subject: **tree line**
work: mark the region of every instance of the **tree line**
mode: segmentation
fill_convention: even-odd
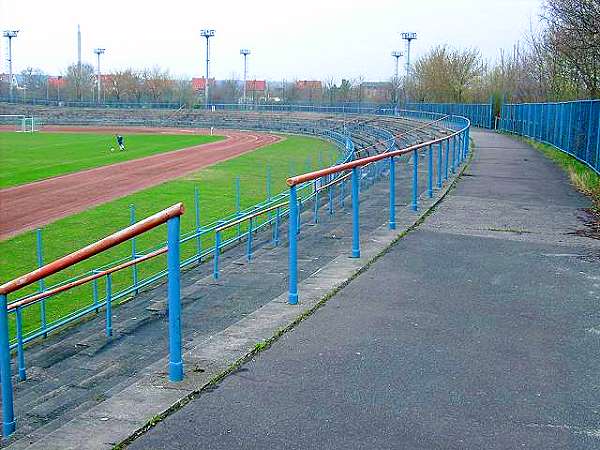
[[[455,49],[444,45],[435,47],[415,62],[410,79],[404,84],[405,95],[414,101],[433,102],[487,102],[491,97],[501,101],[520,102],[558,101],[588,98],[598,98],[600,94],[600,0],[546,0],[542,7],[540,30],[532,31],[508,53],[502,52],[498,60],[492,63],[486,62],[477,48]]]

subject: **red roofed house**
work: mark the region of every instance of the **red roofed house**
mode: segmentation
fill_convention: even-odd
[[[206,80],[205,76],[200,78],[192,78],[192,89],[198,93],[204,93],[206,85]],[[209,83],[210,87],[214,87],[215,85],[215,80],[216,79],[213,78],[209,79]]]
[[[321,81],[317,80],[298,80],[296,83],[296,87],[299,92],[300,99],[311,102],[316,100],[320,100],[322,96],[323,92],[322,85]]]
[[[48,81],[49,87],[51,87],[56,89],[60,88],[64,88],[67,83],[67,80],[62,76],[48,76]]]
[[[253,103],[263,98],[263,100],[266,96],[267,87],[266,80],[246,80],[246,95]]]

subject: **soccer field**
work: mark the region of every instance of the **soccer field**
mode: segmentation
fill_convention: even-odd
[[[0,160],[2,164],[2,171],[0,177],[0,189],[82,170],[140,158],[156,154],[221,140],[222,136],[149,134],[124,134],[126,151],[119,151],[114,134],[82,133],[30,133],[0,132]]]
[[[271,172],[271,193],[275,194],[286,189],[285,179],[290,175],[303,172],[307,170],[328,165],[338,156],[338,149],[330,142],[311,137],[290,135],[283,140],[205,168],[184,177],[152,187],[59,220],[43,227],[44,259],[47,263],[127,226],[129,222],[129,205],[135,205],[138,220],[180,201],[186,206],[186,212],[181,219],[181,230],[186,233],[194,228],[194,186],[199,188],[201,219],[202,224],[208,224],[235,211],[235,178],[240,177],[241,193],[241,209],[247,208],[266,199],[267,166]],[[29,231],[0,243],[0,253],[11,256],[0,261],[0,284],[36,268],[36,250],[35,231]],[[85,285],[47,300],[48,321],[54,320],[91,303],[91,286]],[[76,265],[46,280],[47,286],[129,255],[131,250],[130,242],[126,242],[89,260]],[[166,228],[162,226],[137,238],[137,248],[140,252],[165,240]],[[165,257],[159,257],[139,265],[140,277],[147,276],[165,267]],[[33,329],[39,325],[39,308],[34,306],[23,310],[25,331]],[[130,271],[125,270],[114,274],[113,285],[116,291],[132,281]],[[194,254],[195,247],[192,242],[181,247],[182,259]],[[37,286],[31,286],[11,296],[10,300],[36,290]],[[210,236],[204,242],[205,248],[214,244]]]

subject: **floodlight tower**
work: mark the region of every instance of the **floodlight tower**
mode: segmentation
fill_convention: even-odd
[[[100,103],[101,101],[101,80],[100,59],[101,55],[105,53],[105,49],[103,48],[97,48],[93,50],[95,51],[94,52],[97,56],[97,102]]]
[[[244,74],[243,81],[244,79],[243,90],[243,99],[244,105],[246,102],[246,90],[247,70],[247,56],[251,53],[249,49],[241,49],[239,54],[243,55],[244,63]]]
[[[12,102],[13,99],[13,84],[12,61],[12,39],[17,36],[19,30],[5,30],[2,35],[8,39],[8,52],[9,74],[9,97]]]
[[[398,81],[399,79],[399,60],[403,55],[404,54],[400,51],[392,51],[391,54],[395,59],[395,67],[394,88],[394,97],[396,101],[398,98],[398,94],[397,96],[399,85]]]
[[[210,52],[209,43],[209,39],[215,35],[215,29],[202,29],[200,35],[206,38],[206,73],[205,96],[205,104],[207,110],[208,108],[209,100],[209,58]]]
[[[416,40],[418,35],[414,32],[402,32],[401,35],[402,39],[407,41],[407,51],[406,72],[406,77],[408,80],[410,69],[410,51],[411,41]]]

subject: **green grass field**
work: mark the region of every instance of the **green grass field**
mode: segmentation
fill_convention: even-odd
[[[0,189],[64,174],[139,158],[224,139],[220,136],[184,135],[142,134],[124,135],[126,150],[120,152],[113,134],[76,133],[30,133],[0,132],[0,160],[2,164],[2,171],[0,175]],[[112,147],[115,151],[111,152]]]
[[[129,205],[135,204],[138,220],[180,201],[184,203],[187,212],[181,218],[182,233],[194,229],[194,186],[199,186],[201,222],[207,224],[235,211],[235,177],[239,175],[241,182],[241,208],[252,206],[266,198],[266,169],[270,166],[272,179],[271,194],[279,193],[286,188],[285,179],[292,173],[298,173],[310,168],[316,169],[321,156],[324,165],[330,163],[338,150],[329,142],[314,138],[298,136],[289,136],[284,140],[264,147],[235,158],[203,169],[188,176],[153,187],[57,221],[44,227],[43,233],[45,262],[49,262],[120,229],[129,224]],[[1,259],[0,280],[4,282],[36,268],[35,232],[27,232],[0,243],[0,254],[7,256]],[[91,285],[87,284],[47,300],[48,321],[54,320],[91,302]],[[130,243],[125,243],[46,280],[47,286],[130,254]],[[137,248],[140,252],[166,239],[166,225],[138,237]],[[139,265],[140,279],[166,266],[166,257],[158,257]],[[39,307],[35,305],[24,310],[25,331],[39,326]],[[117,290],[131,284],[131,270],[127,269],[114,274],[113,285]],[[195,240],[182,246],[182,259],[195,253]],[[37,289],[37,285],[22,290],[10,296],[9,301]],[[211,246],[213,237],[208,237],[203,244]],[[100,293],[104,288],[103,280],[100,284]]]

